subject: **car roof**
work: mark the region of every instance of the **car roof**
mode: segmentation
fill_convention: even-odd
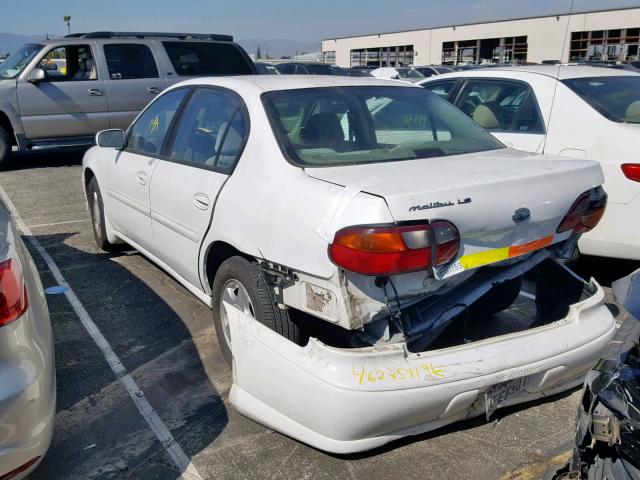
[[[444,74],[436,77],[438,80],[450,77],[456,77],[467,76],[472,77],[485,76],[500,77],[505,76],[514,78],[527,74],[542,75],[561,80],[577,78],[613,76],[631,76],[639,74],[626,70],[622,70],[611,68],[568,64],[570,65],[528,65],[505,67],[498,67],[483,69],[481,68]]]
[[[220,86],[232,89],[244,87],[250,87],[257,88],[262,92],[311,88],[334,87],[367,86],[391,86],[415,88],[412,84],[390,80],[381,79],[373,77],[360,77],[325,75],[247,75],[243,76],[231,76],[203,77],[191,79],[173,86],[188,85],[203,85]]]

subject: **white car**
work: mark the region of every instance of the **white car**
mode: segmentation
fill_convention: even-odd
[[[306,76],[255,76],[194,79],[167,89],[141,113],[126,133],[120,130],[102,131],[84,158],[83,180],[97,244],[107,250],[125,241],[156,262],[211,308],[219,345],[234,370],[231,401],[241,413],[323,450],[346,453],[373,448],[400,437],[426,431],[463,418],[490,413],[496,408],[541,397],[578,385],[614,332],[614,319],[604,304],[603,290],[593,281],[586,283],[553,259],[572,249],[580,233],[595,227],[606,203],[601,169],[596,162],[545,157],[509,149],[444,100],[414,85],[369,78]],[[519,296],[525,272],[536,273],[537,283],[527,283],[528,293]],[[519,302],[536,295],[526,315]]]
[[[370,71],[371,75],[378,78],[385,79],[391,79],[414,83],[418,82],[424,79],[425,77],[422,73],[415,69],[410,67],[382,67]]]
[[[640,137],[640,75],[629,71],[583,66],[518,66],[509,68],[482,69],[443,75],[421,82],[422,86],[448,99],[507,145],[526,151],[584,159],[592,159],[600,162],[605,176],[605,188],[609,196],[607,210],[597,229],[580,238],[579,251],[585,254],[640,260],[640,223],[636,220],[640,211],[640,149],[637,142]]]

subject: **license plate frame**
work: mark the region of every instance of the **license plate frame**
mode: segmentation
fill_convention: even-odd
[[[499,408],[504,406],[513,398],[517,396],[526,390],[528,376],[522,376],[492,385],[485,392],[485,410],[487,422],[489,421],[492,414]]]

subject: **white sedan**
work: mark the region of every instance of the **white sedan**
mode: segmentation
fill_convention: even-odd
[[[637,142],[640,137],[640,75],[629,71],[583,66],[520,66],[507,68],[482,69],[443,75],[420,82],[422,86],[448,99],[508,146],[532,152],[600,161],[605,175],[605,188],[609,195],[607,210],[597,229],[580,238],[579,251],[585,254],[640,260],[640,223],[637,219],[640,211],[640,149]]]
[[[496,408],[541,397],[578,385],[614,333],[615,323],[597,283],[583,281],[553,259],[571,250],[581,233],[596,226],[606,203],[601,169],[596,162],[542,157],[507,148],[443,99],[413,85],[370,78],[306,76],[252,76],[189,80],[167,89],[141,113],[126,133],[120,130],[102,131],[84,159],[83,180],[97,244],[106,251],[125,241],[158,264],[213,309],[212,319],[222,352],[234,369],[231,401],[240,412],[292,437],[332,452],[356,452],[479,414],[491,415]],[[534,272],[538,280],[519,295],[526,272]]]

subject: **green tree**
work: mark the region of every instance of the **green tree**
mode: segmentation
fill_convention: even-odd
[[[260,46],[258,43],[256,54],[256,60],[260,60],[262,58],[261,55]]]
[[[64,15],[63,20],[67,25],[68,30],[68,34],[70,34],[70,26],[71,16],[65,16]]]

